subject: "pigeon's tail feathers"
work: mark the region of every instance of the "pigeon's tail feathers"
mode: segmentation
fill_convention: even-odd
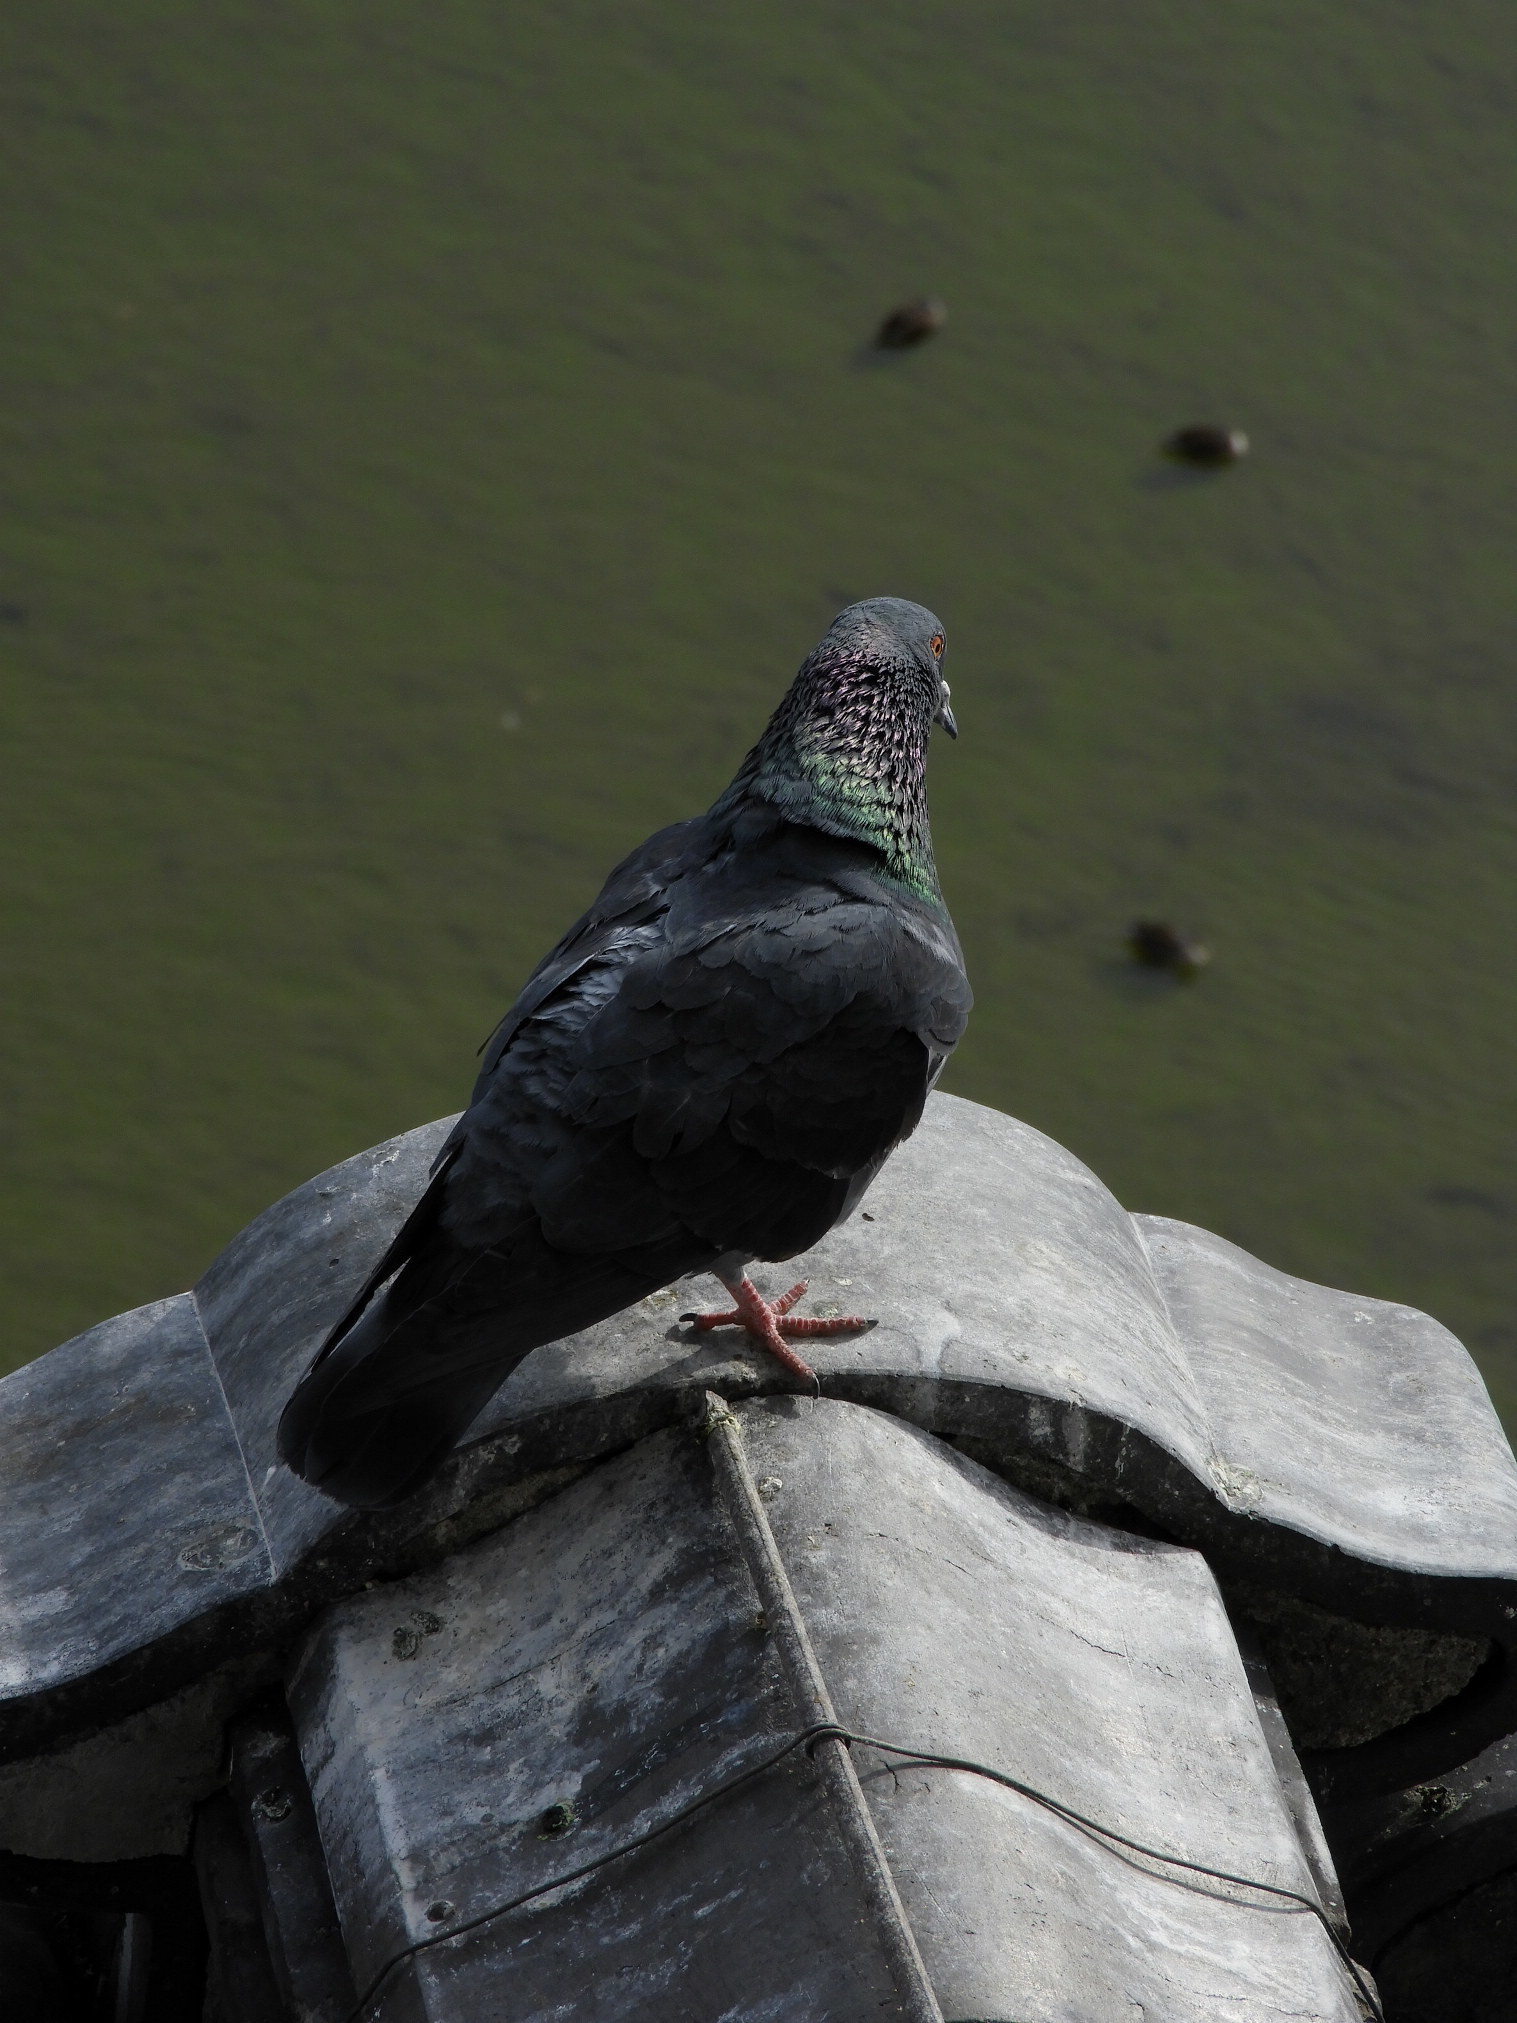
[[[446,1177],[462,1148],[462,1133],[457,1123],[433,1162],[426,1188],[342,1314],[331,1327],[316,1355],[318,1363],[330,1356],[335,1346],[352,1331],[361,1316],[382,1304],[374,1297],[419,1250],[433,1231]],[[389,1327],[394,1325],[394,1314],[390,1314]]]
[[[433,1474],[498,1389],[533,1349],[591,1325],[691,1270],[704,1267],[719,1249],[682,1231],[633,1257],[559,1250],[546,1242],[535,1217],[520,1220],[497,1247],[471,1252],[433,1238],[430,1252],[409,1257],[386,1278],[372,1277],[369,1301],[333,1332],[284,1408],[278,1431],[279,1456],[293,1471],[337,1501],[362,1509],[402,1502]]]
[[[298,1475],[337,1501],[361,1509],[382,1508],[405,1500],[437,1469],[508,1373],[510,1362],[498,1353],[499,1328],[477,1319],[472,1326],[482,1336],[477,1357],[456,1353],[466,1345],[451,1339],[448,1369],[426,1383],[395,1381],[407,1364],[425,1369],[429,1357],[416,1338],[421,1314],[395,1314],[392,1282],[319,1358],[289,1398],[278,1427],[280,1458]]]

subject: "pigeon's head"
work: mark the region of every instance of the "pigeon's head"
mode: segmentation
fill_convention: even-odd
[[[950,689],[941,669],[946,651],[946,633],[940,620],[929,609],[905,599],[878,596],[846,607],[836,618],[812,658],[825,663],[833,649],[838,660],[853,667],[876,665],[882,676],[897,683],[906,675],[908,688],[918,688],[922,703],[930,703],[928,722],[941,724],[951,738],[957,738],[957,727],[950,705]]]
[[[806,661],[713,813],[739,812],[757,802],[794,823],[864,844],[880,854],[888,877],[918,897],[941,905],[931,846],[925,783],[926,750],[935,722],[957,737],[944,674],[945,628],[932,612],[907,600],[884,597],[865,600],[842,611]]]

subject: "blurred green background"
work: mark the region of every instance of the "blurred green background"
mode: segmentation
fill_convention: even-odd
[[[464,1101],[477,1042],[619,853],[721,788],[807,648],[842,603],[881,591],[923,599],[947,620],[960,743],[933,750],[939,861],[979,999],[950,1087],[1024,1116],[1075,1149],[1131,1207],[1198,1220],[1290,1271],[1428,1307],[1465,1338],[1517,1423],[1512,1072],[1517,632],[1510,553],[1517,493],[1517,59],[1507,1],[970,0],[970,4],[501,0],[12,0],[0,135],[0,713],[4,713],[2,1361],[10,1366],[114,1311],[181,1287],[265,1203],[332,1160]],[[1171,916],[1214,946],[1214,965],[1190,988],[1130,967],[1122,936],[1135,914]],[[1158,438],[1203,418],[1247,428],[1256,454],[1210,479],[1159,464]],[[947,298],[949,328],[921,352],[873,363],[862,348],[884,311],[923,289]]]

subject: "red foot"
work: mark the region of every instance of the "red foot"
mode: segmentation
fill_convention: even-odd
[[[791,1372],[818,1389],[818,1380],[809,1365],[793,1351],[782,1335],[820,1336],[873,1327],[874,1321],[860,1316],[824,1318],[790,1317],[791,1310],[808,1290],[808,1282],[801,1281],[772,1303],[765,1300],[746,1275],[737,1283],[721,1279],[735,1303],[733,1310],[720,1313],[687,1314],[681,1317],[702,1332],[725,1326],[739,1326],[768,1349]]]

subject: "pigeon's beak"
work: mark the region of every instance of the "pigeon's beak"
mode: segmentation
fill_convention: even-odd
[[[950,706],[949,691],[946,683],[944,682],[941,703],[933,721],[942,726],[950,737],[956,740],[958,735],[956,722]]]

